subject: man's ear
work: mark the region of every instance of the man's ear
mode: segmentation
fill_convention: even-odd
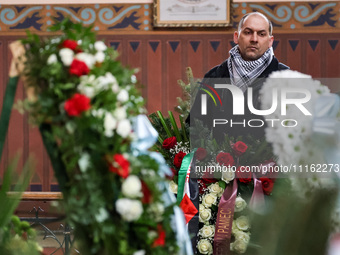
[[[238,44],[238,32],[236,31],[235,30],[233,40],[235,44]]]
[[[269,48],[272,47],[274,40],[274,36],[271,36],[269,44]]]

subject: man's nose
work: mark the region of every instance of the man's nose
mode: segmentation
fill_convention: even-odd
[[[252,33],[251,39],[251,41],[256,42],[257,42],[258,36],[257,38],[257,33]]]

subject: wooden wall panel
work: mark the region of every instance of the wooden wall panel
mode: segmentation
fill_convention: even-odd
[[[291,38],[287,38],[287,48],[286,63],[284,63],[290,67],[290,69],[302,72],[304,72],[302,69],[302,46],[301,40],[297,39],[296,38],[296,37],[292,39]]]
[[[0,90],[0,109],[2,109],[3,101],[4,94],[6,89],[6,83],[7,77],[5,74],[6,66],[5,68],[4,61],[4,41],[6,40],[0,40],[0,66],[4,68],[0,68],[0,83],[1,81]],[[3,176],[3,172],[5,167],[5,164],[7,160],[7,140],[4,145],[2,158],[0,154],[0,176]]]
[[[321,65],[322,61],[321,54],[321,40],[316,38],[310,38],[312,39],[307,39],[307,41],[305,41],[306,45],[305,49],[306,51],[306,60],[302,62],[306,62],[305,70],[311,75],[315,78],[321,77]]]
[[[207,50],[208,54],[207,53],[207,58],[204,58],[202,61],[207,63],[207,69],[206,67],[203,71],[205,74],[209,68],[210,69],[215,66],[221,64],[224,60],[224,54],[222,54],[222,51],[226,51],[223,48],[221,39],[214,39],[212,40],[208,40]]]
[[[325,69],[325,77],[329,77],[332,78],[336,77],[340,77],[340,37],[335,35],[327,38],[325,44],[325,60],[326,64]]]
[[[162,45],[161,41],[157,40],[150,40],[147,44],[147,67],[145,71],[147,72],[147,85],[142,89],[146,91],[147,107],[149,112],[152,113],[158,110],[162,109],[162,102],[167,100],[162,100],[162,75],[154,75],[157,74],[162,74]]]
[[[203,77],[204,74],[203,65],[204,60],[203,55],[203,45],[202,40],[196,39],[197,38],[193,38],[188,40],[186,45],[187,49],[187,66],[191,67],[193,72],[196,77]]]
[[[163,104],[162,110],[167,117],[167,111],[169,110],[174,111],[174,106],[178,104],[176,98],[182,95],[182,92],[177,82],[179,79],[183,79],[184,82],[187,83],[187,80],[185,74],[185,69],[187,65],[183,63],[183,54],[182,45],[181,41],[177,40],[171,40],[166,41],[165,53],[166,55],[165,65],[165,70],[162,75],[164,76],[163,89],[162,87],[163,93],[163,100],[162,105]]]

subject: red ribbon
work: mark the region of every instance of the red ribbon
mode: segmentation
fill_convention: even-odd
[[[228,185],[223,194],[219,203],[217,216],[215,229],[214,244],[214,248],[213,255],[225,255],[230,253],[230,245],[233,219],[235,203],[237,195],[237,188],[238,186],[235,178],[232,185]]]

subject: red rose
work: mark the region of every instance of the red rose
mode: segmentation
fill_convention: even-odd
[[[142,190],[143,196],[142,200],[141,200],[143,204],[147,204],[151,203],[152,197],[151,192],[147,185],[144,181],[141,181],[142,185]]]
[[[243,167],[241,172],[241,166],[239,166],[236,171],[236,178],[241,182],[247,184],[251,182],[252,178],[252,172],[250,171],[246,171],[245,167],[244,169]]]
[[[72,98],[67,100],[65,103],[64,108],[65,110],[69,116],[78,116],[83,112],[87,110],[91,107],[90,103],[90,99],[84,95],[77,93],[75,94],[74,94]]]
[[[180,168],[184,157],[187,154],[181,151],[177,153],[174,158],[174,162],[173,162],[175,167]]]
[[[168,138],[164,140],[162,146],[165,149],[171,150],[169,149],[171,149],[176,145],[177,141],[176,137],[173,136],[173,137]]]
[[[239,156],[243,155],[246,151],[248,147],[246,144],[241,141],[236,142],[233,146],[233,151],[235,155],[239,157]]]
[[[270,195],[274,186],[274,181],[271,179],[265,177],[263,178],[258,178],[260,179],[262,183],[262,187],[264,192],[266,195]]]
[[[164,247],[165,246],[165,242],[166,234],[161,225],[158,225],[158,238],[154,241],[153,246],[154,247],[160,246]]]
[[[198,161],[202,161],[207,155],[207,153],[206,149],[199,147],[196,152],[196,158]]]
[[[129,169],[130,165],[129,161],[125,159],[125,157],[121,154],[115,154],[113,157],[113,161],[109,166],[109,170],[112,172],[117,174],[125,179],[126,178],[129,176]]]
[[[61,47],[64,48],[70,48],[68,49],[74,50],[78,47],[78,43],[74,40],[67,39],[62,43]]]
[[[231,166],[234,165],[234,160],[231,154],[230,153],[220,152],[216,157],[216,161],[221,165],[227,166]]]
[[[75,75],[79,77],[83,75],[87,75],[90,71],[90,70],[86,64],[86,63],[77,59],[73,59],[72,63],[71,63],[69,71],[71,75]]]

